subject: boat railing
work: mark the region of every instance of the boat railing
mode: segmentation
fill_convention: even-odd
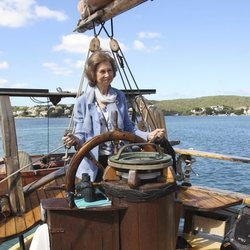
[[[222,160],[237,162],[246,163],[250,164],[250,158],[247,157],[235,156],[223,154],[208,152],[204,151],[200,151],[191,149],[187,149],[175,148],[175,152],[180,155],[196,156],[199,157],[210,158]]]
[[[192,186],[190,179],[191,172],[194,172],[192,168],[192,164],[196,161],[194,157],[198,157],[214,159],[232,162],[239,163],[243,163],[250,164],[250,158],[246,157],[238,156],[209,152],[190,149],[174,148],[177,156],[177,167],[176,180],[182,182],[180,186],[188,187]],[[248,195],[242,195],[236,192],[235,193],[236,196],[240,195],[243,199],[245,204],[250,204],[250,196]],[[184,163],[184,165],[182,168],[182,163]]]

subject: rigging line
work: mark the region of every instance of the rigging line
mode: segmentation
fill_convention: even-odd
[[[46,101],[42,101],[37,99],[33,97],[30,97],[30,98],[34,103],[43,104],[48,102]]]
[[[119,50],[125,63],[128,70],[131,76],[131,78],[132,78],[135,85],[138,91],[140,92],[140,90],[135,79],[131,70],[129,66],[123,53],[121,49],[121,47]]]
[[[93,28],[94,36],[96,36],[96,28],[95,23],[96,22],[92,21]]]
[[[114,34],[113,31],[113,22],[111,18],[111,35],[109,35],[109,32],[107,30],[104,25],[105,25],[105,22],[102,22],[101,24],[102,28],[106,34],[108,36],[106,37],[112,38]]]
[[[114,50],[116,49],[112,48],[112,43],[110,42],[110,47],[112,54],[117,66],[117,69],[119,73],[121,79],[124,87],[125,89],[126,90],[127,90],[127,86],[126,86],[124,78],[120,69],[121,68],[123,69],[124,65],[122,61],[122,57],[121,59],[118,55],[119,48],[120,50],[118,42],[112,38],[110,38],[110,41],[113,41],[117,44],[115,47],[117,46],[118,48],[118,50]],[[132,88],[129,82],[128,77],[125,77],[130,88],[131,90]],[[126,75],[124,70],[123,70],[123,74]]]
[[[85,64],[90,55],[90,49],[89,48],[85,61]],[[88,84],[86,84],[85,93],[86,93],[88,88]],[[83,71],[83,78],[84,76],[84,69]],[[84,66],[85,68],[85,65]]]
[[[114,60],[115,60],[119,74],[123,84],[125,90],[127,90],[127,87],[124,80],[122,73],[120,69],[121,67],[123,70],[123,74],[127,75],[126,74],[126,72],[124,70],[124,65],[122,60],[123,59],[119,57],[118,52],[120,48],[118,42],[112,38],[111,37],[111,42],[113,39],[113,43],[117,45],[113,47],[112,48],[112,44],[110,41],[110,45]],[[128,101],[131,107],[134,109],[134,106],[132,101],[131,98],[127,98]],[[127,83],[129,86],[132,91],[132,88],[128,79],[128,77],[126,77]],[[135,121],[138,122],[138,119],[135,115]],[[118,49],[118,50],[115,49],[119,48]]]
[[[65,134],[68,133],[74,133],[74,116],[75,104],[74,104],[71,115],[70,120],[68,126],[68,127]],[[83,66],[83,71],[81,77],[79,86],[76,97],[77,99],[82,93],[83,85],[85,77],[84,68]],[[66,161],[68,157],[68,153],[69,149],[68,147],[65,147],[65,164],[66,166]],[[89,58],[90,52],[90,47],[86,56],[85,61]],[[85,93],[87,90],[88,84],[86,84],[86,86]],[[95,34],[95,31],[94,32]]]
[[[66,145],[63,145],[65,144],[61,145],[47,154],[48,155],[45,155],[42,157],[36,160],[31,163],[24,166],[11,174],[6,177],[0,181],[0,184],[7,180],[11,177],[23,170],[33,164],[41,160],[42,159],[47,157],[47,158],[52,154],[60,149]]]
[[[50,136],[50,131],[49,133],[50,125],[50,120],[49,122],[50,116],[50,109],[49,111],[50,107],[49,102],[49,98],[47,98],[47,153],[49,153]]]
[[[97,34],[96,29],[95,23],[96,22],[92,21],[93,25],[94,35],[96,37],[100,35],[102,28],[103,30],[103,24],[104,26],[105,22],[102,22],[100,21],[101,26]]]
[[[138,95],[142,96],[141,92],[134,77],[130,68],[122,51],[120,47],[119,49],[120,53],[121,53],[122,57],[124,60],[128,70],[138,91],[140,94]],[[147,110],[150,118],[155,128],[156,126],[157,128],[155,120],[153,118],[148,106],[145,101],[144,98],[141,98],[143,103]],[[138,105],[137,103],[137,107],[138,109]]]
[[[126,91],[127,89],[125,82],[125,81],[121,72],[118,61],[117,60],[113,51],[112,50],[113,57],[115,60],[117,67],[118,65],[117,69],[119,73],[121,80],[125,89]]]
[[[113,18],[110,19],[111,25],[111,36],[112,38],[114,34],[113,23]]]
[[[115,56],[115,52],[112,51],[113,57],[118,67],[117,68],[118,71],[122,82],[123,86],[125,90],[129,90],[128,89],[126,85],[126,81],[125,83],[124,77],[120,69],[119,64],[116,57]],[[130,83],[129,84],[128,79],[129,78],[125,77],[127,80],[127,84],[129,85],[129,89],[132,89]],[[128,100],[132,101],[130,99]],[[131,101],[130,103],[132,105]]]
[[[121,70],[122,69],[124,76],[125,77],[130,89],[132,90],[133,89],[130,83],[128,76],[124,67],[123,60],[123,58],[117,53],[119,52],[115,52],[117,57],[117,59],[120,65]]]
[[[70,119],[67,130],[73,133],[74,131],[74,110],[75,104],[74,107],[73,107]],[[82,72],[79,86],[76,97],[77,98],[82,94],[83,84],[85,79],[84,70],[82,71],[84,72]],[[85,60],[86,61],[89,56],[90,52],[90,51],[89,49]],[[87,90],[87,85],[85,91],[86,92]]]
[[[120,77],[124,87],[125,91],[128,89],[125,82],[124,78],[120,69],[118,60],[115,55],[115,52],[112,50],[113,57],[117,65],[117,69],[119,73]],[[130,107],[132,107],[134,109],[133,103],[131,99],[131,98],[128,97],[127,99],[130,105]],[[128,84],[131,90],[132,90],[131,86],[127,77],[126,77]],[[135,115],[135,121],[138,122],[138,119]]]
[[[122,51],[120,47],[119,48],[117,52],[113,52],[113,54],[116,53],[116,57],[118,62],[119,62],[120,67],[122,70],[125,77],[130,88],[131,90],[132,88],[128,78],[124,65],[123,61],[125,61],[125,64],[134,83],[137,90],[138,90],[139,94],[142,98],[141,99],[145,107],[150,118],[152,122],[154,127],[157,127],[156,124],[155,120],[153,118],[148,106],[145,101],[138,86],[130,68]],[[139,105],[136,101],[135,103],[140,114],[143,120],[145,121],[144,117],[143,116],[141,111],[140,110]],[[132,102],[129,98],[130,102],[130,105],[132,105]],[[121,56],[118,54],[120,51],[121,55]]]
[[[111,49],[113,56],[116,60],[117,66],[118,64],[122,68],[124,75],[131,90],[132,90],[132,88],[128,78],[126,72],[124,68],[123,59],[124,59],[126,66],[133,81],[138,91],[140,96],[142,96],[142,95],[130,68],[120,47],[120,45],[118,49],[116,52],[114,51]],[[111,34],[110,36],[104,25],[106,23],[101,23],[102,26],[107,36],[112,39],[114,34],[113,29],[113,21],[111,18]],[[147,110],[152,121],[155,127],[155,122],[152,118],[152,115],[150,114],[148,106],[147,106],[145,101],[142,97],[142,100]],[[119,73],[124,86],[125,90],[127,89],[119,67],[118,66],[118,71]],[[140,110],[138,104],[136,102],[137,108],[140,112]],[[130,104],[133,108],[132,102],[129,97],[130,103]],[[144,119],[141,113],[140,113],[141,115],[142,119]],[[120,50],[121,56],[118,53]],[[116,56],[115,58],[115,52],[116,53]],[[118,63],[119,61],[119,64]]]
[[[128,84],[131,90],[132,90],[132,87],[127,76],[126,72],[124,68],[124,64],[121,56],[119,55],[118,54],[119,50],[121,50],[119,45],[117,41],[116,41],[118,49],[117,51],[112,50],[112,48],[111,48],[113,55],[113,56],[115,60],[117,65],[121,67],[119,67],[118,66],[118,71],[120,75],[121,80],[122,78],[123,85],[126,91],[127,89],[127,87],[123,78],[122,74],[120,70],[120,68],[122,68],[123,72],[123,74],[124,74]],[[133,103],[131,99],[129,97],[128,99],[131,107],[133,108]],[[139,111],[139,107],[137,103],[136,102],[137,108]],[[138,121],[137,116],[136,118],[135,118],[138,123]],[[113,39],[112,37],[111,39]]]
[[[114,60],[115,60],[117,67],[118,65],[117,69],[119,73],[121,79],[125,90],[127,90],[127,86],[126,86],[124,78],[125,76],[127,82],[127,83],[131,91],[132,89],[132,87],[128,78],[125,70],[124,69],[124,64],[122,58],[118,53],[120,49],[120,47],[117,41],[113,39],[114,34],[114,30],[113,27],[114,27],[113,23],[113,19],[111,19],[111,34],[110,36],[107,30],[104,26],[104,22],[102,25],[103,28],[106,33],[106,34],[110,39],[110,48],[112,52]],[[133,109],[133,104],[131,98],[128,98],[130,105]],[[135,118],[138,123],[138,119],[136,116]],[[121,71],[120,68],[123,70],[123,75]],[[113,44],[112,42],[113,40]],[[113,46],[115,47],[112,47]]]

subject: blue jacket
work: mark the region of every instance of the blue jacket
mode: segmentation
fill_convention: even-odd
[[[95,136],[100,135],[100,131],[101,127],[100,120],[95,102],[94,88],[90,88],[88,92],[78,98],[75,107],[74,114],[75,130],[75,134],[80,140],[81,145]],[[111,87],[113,91],[117,93],[116,103],[114,103],[107,105],[107,109],[110,117],[112,117],[112,113],[114,113],[114,111],[118,111],[118,126],[121,130],[133,133],[147,140],[148,132],[144,132],[139,130],[135,128],[129,117],[125,94],[121,91],[117,89]],[[91,181],[94,181],[97,174],[97,167],[89,160],[85,157],[82,161],[78,168],[76,175],[77,177],[81,178],[82,173],[87,173],[91,176]],[[96,147],[91,151],[96,160],[98,160],[99,151],[99,147]]]

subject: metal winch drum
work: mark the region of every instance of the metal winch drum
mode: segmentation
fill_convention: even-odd
[[[161,181],[164,179],[164,171],[170,166],[172,166],[172,157],[169,155],[162,152],[159,146],[152,144],[156,149],[156,152],[133,151],[128,151],[129,148],[138,148],[144,145],[140,143],[138,144],[127,144],[122,147],[116,155],[110,157],[108,161],[109,166],[115,169],[117,175],[120,179],[127,180],[128,185],[132,188],[136,188],[143,183],[153,183]]]

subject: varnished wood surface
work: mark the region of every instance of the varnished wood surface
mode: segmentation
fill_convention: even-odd
[[[119,246],[119,208],[105,208],[105,207],[94,209],[93,208],[87,209],[69,209],[68,205],[62,199],[51,199],[42,202],[44,208],[47,208],[47,223],[49,228],[51,249],[56,250],[66,249],[68,250],[83,249],[100,250],[98,249],[107,250],[114,250],[121,249]]]
[[[210,211],[218,209],[221,209],[235,205],[241,204],[243,201],[243,199],[235,194],[236,193],[223,192],[218,190],[192,186],[190,187],[179,187],[178,192],[178,197],[182,202],[184,207],[188,207],[190,209],[194,209],[200,211]]]
[[[61,168],[48,168],[46,169],[32,170],[19,173],[21,174],[22,184],[25,190],[25,186],[26,186],[31,183],[36,182],[48,175],[52,173],[57,171],[59,169],[64,169],[60,167]],[[7,193],[8,193],[7,181],[3,181],[5,182],[0,183],[0,195],[4,195]],[[0,180],[6,178],[6,174],[0,174]]]
[[[52,198],[65,198],[65,192],[61,190],[49,190],[45,187],[54,186],[59,186],[65,183],[65,178],[66,177],[62,176],[58,178],[53,180],[52,180],[44,185],[36,189],[34,189],[30,192],[26,192],[25,197],[26,211],[23,215],[5,218],[1,218],[0,223],[0,242],[9,239],[13,238],[24,233],[29,230],[37,224],[41,222],[40,201],[41,199]]]
[[[221,160],[231,161],[235,162],[250,163],[250,158],[246,157],[235,156],[222,154],[210,152],[200,151],[191,149],[187,149],[175,148],[175,152],[178,154],[183,155],[197,156],[198,157],[211,158]]]
[[[154,249],[163,250],[174,250],[175,248],[177,232],[176,227],[179,223],[176,223],[177,213],[175,200],[174,198],[175,194],[171,193],[163,197],[154,200],[143,202],[129,202],[122,198],[112,197],[113,204],[118,205],[127,206],[127,210],[120,213],[120,249],[139,250],[150,250]]]

